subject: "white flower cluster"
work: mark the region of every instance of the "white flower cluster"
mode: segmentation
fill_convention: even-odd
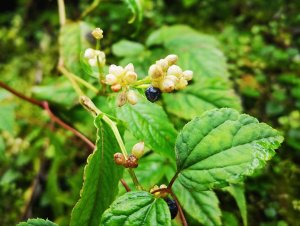
[[[193,76],[193,72],[189,70],[183,71],[182,70],[178,65],[175,65],[178,59],[177,55],[171,54],[173,55],[168,55],[166,58],[156,61],[156,63],[150,66],[148,73],[151,77],[152,81],[152,86],[158,88],[163,92],[171,92],[174,90],[180,90],[185,88],[190,80],[191,80]]]
[[[97,66],[97,59],[98,59],[101,66],[104,66],[105,64],[106,59],[105,57],[105,53],[99,50],[95,50],[91,48],[87,48],[89,49],[86,49],[84,53],[84,57],[88,59],[88,62],[90,66]]]
[[[111,89],[115,92],[117,92],[123,87],[127,87],[127,86],[132,84],[137,81],[137,75],[134,71],[134,67],[131,63],[124,67],[124,68],[120,66],[112,65],[109,68],[109,74],[106,75],[105,82],[106,84],[111,85]]]

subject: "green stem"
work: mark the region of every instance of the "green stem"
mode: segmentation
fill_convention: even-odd
[[[70,72],[69,71],[69,75],[73,77],[76,81],[80,83],[92,91],[96,93],[98,93],[98,89],[94,86],[89,83],[83,79],[74,74]]]
[[[63,26],[64,25],[66,21],[66,17],[65,8],[64,0],[58,0],[58,8],[59,14],[60,26]]]
[[[90,6],[84,10],[84,11],[81,15],[81,19],[88,15],[90,13],[97,7],[100,2],[100,0],[94,0]]]
[[[95,106],[93,102],[87,97],[85,96],[81,96],[80,99],[80,103],[95,116],[100,115],[102,115],[102,119],[109,125],[112,130],[120,148],[123,155],[126,160],[128,159],[128,154],[125,146],[121,136],[115,122],[111,120],[108,116]],[[129,168],[128,171],[130,175],[133,182],[138,190],[142,190],[142,186],[140,185],[136,176],[134,172],[134,170]]]
[[[137,86],[146,84],[151,82],[151,78],[149,75],[143,78],[144,79],[139,80],[132,84],[132,86]]]
[[[78,96],[83,96],[84,94],[82,90],[81,90],[79,86],[76,82],[73,77],[67,69],[62,66],[58,66],[58,70],[66,76],[70,81],[72,85]]]

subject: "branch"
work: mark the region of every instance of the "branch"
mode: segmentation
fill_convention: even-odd
[[[183,211],[179,202],[177,198],[173,192],[171,190],[171,193],[170,193],[172,197],[175,201],[178,208],[178,210],[183,226],[188,226],[188,224],[185,218]]]
[[[130,192],[131,190],[124,179],[120,179],[120,181],[125,189],[127,191],[125,192]]]
[[[0,87],[1,87],[18,97],[26,101],[43,109],[47,112],[51,120],[59,125],[65,129],[70,131],[76,136],[86,143],[92,150],[93,148],[94,150],[95,146],[90,140],[77,130],[69,125],[63,121],[52,112],[47,101],[39,101],[33,98],[29,97],[26,96],[13,89],[4,83],[0,81]]]

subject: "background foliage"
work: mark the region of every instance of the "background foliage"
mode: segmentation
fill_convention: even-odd
[[[1,80],[26,95],[48,101],[57,115],[95,141],[96,130],[91,117],[85,117],[85,111],[78,105],[76,95],[67,79],[59,74],[56,68],[59,50],[67,59],[70,70],[92,83],[96,82],[92,72],[86,71],[79,53],[86,47],[94,44],[88,34],[93,27],[100,26],[104,31],[103,47],[109,63],[135,63],[139,75],[144,76],[148,66],[155,60],[169,53],[177,53],[180,58],[180,66],[196,71],[195,83],[184,91],[186,95],[179,93],[164,96],[161,105],[154,108],[152,118],[158,115],[170,121],[162,128],[157,124],[151,123],[149,132],[156,132],[163,135],[165,129],[175,135],[170,138],[175,144],[176,129],[181,129],[186,122],[202,111],[216,107],[229,106],[252,115],[278,129],[285,135],[285,142],[266,169],[256,173],[255,177],[247,179],[245,186],[249,225],[297,225],[300,208],[300,166],[300,63],[299,42],[300,3],[296,1],[237,1],[193,0],[175,1],[167,0],[147,1],[130,8],[125,1],[101,1],[93,11],[78,22],[80,15],[93,2],[80,0],[66,2],[67,16],[76,22],[70,23],[63,30],[59,40],[59,22],[56,1],[17,0],[1,4],[0,27],[0,62]],[[37,107],[18,99],[2,89],[0,89],[0,225],[14,225],[21,220],[30,217],[48,218],[60,225],[68,225],[73,207],[79,198],[84,165],[91,150],[81,141],[68,132],[50,122],[46,114]],[[229,193],[219,191],[194,197],[195,202],[190,208],[196,208],[207,197],[211,197],[211,206],[219,205],[216,196],[220,199],[222,210],[222,220],[225,225],[240,225],[243,220],[237,208],[245,209],[242,202],[236,204],[234,197],[240,195],[238,189],[229,188]],[[150,186],[157,181],[164,181],[164,171],[173,171],[172,164],[158,161],[156,155],[144,160],[153,169],[164,168],[153,176],[153,182],[142,177],[148,169],[141,169],[140,179]],[[130,106],[117,110],[112,103],[105,103],[102,97],[96,97],[92,100],[106,112],[130,122],[127,112],[133,112],[142,117],[138,111],[145,109]],[[161,147],[150,139],[150,147],[172,158],[168,143]],[[128,146],[136,140],[128,130],[124,135]],[[221,220],[220,213],[204,219],[218,224]],[[203,91],[200,96],[197,91],[199,84]],[[148,122],[148,118],[139,118],[141,122]],[[179,183],[174,189],[183,189]],[[221,102],[218,97],[225,97]],[[206,79],[213,76],[217,79]]]

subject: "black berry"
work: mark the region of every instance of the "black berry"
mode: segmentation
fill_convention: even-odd
[[[178,207],[175,201],[169,198],[166,198],[164,199],[168,205],[170,211],[171,217],[171,219],[174,219],[177,215],[178,211]]]
[[[147,98],[150,102],[154,102],[160,99],[161,95],[161,90],[158,88],[156,88],[152,86],[151,86],[147,88],[145,92],[145,94]]]

